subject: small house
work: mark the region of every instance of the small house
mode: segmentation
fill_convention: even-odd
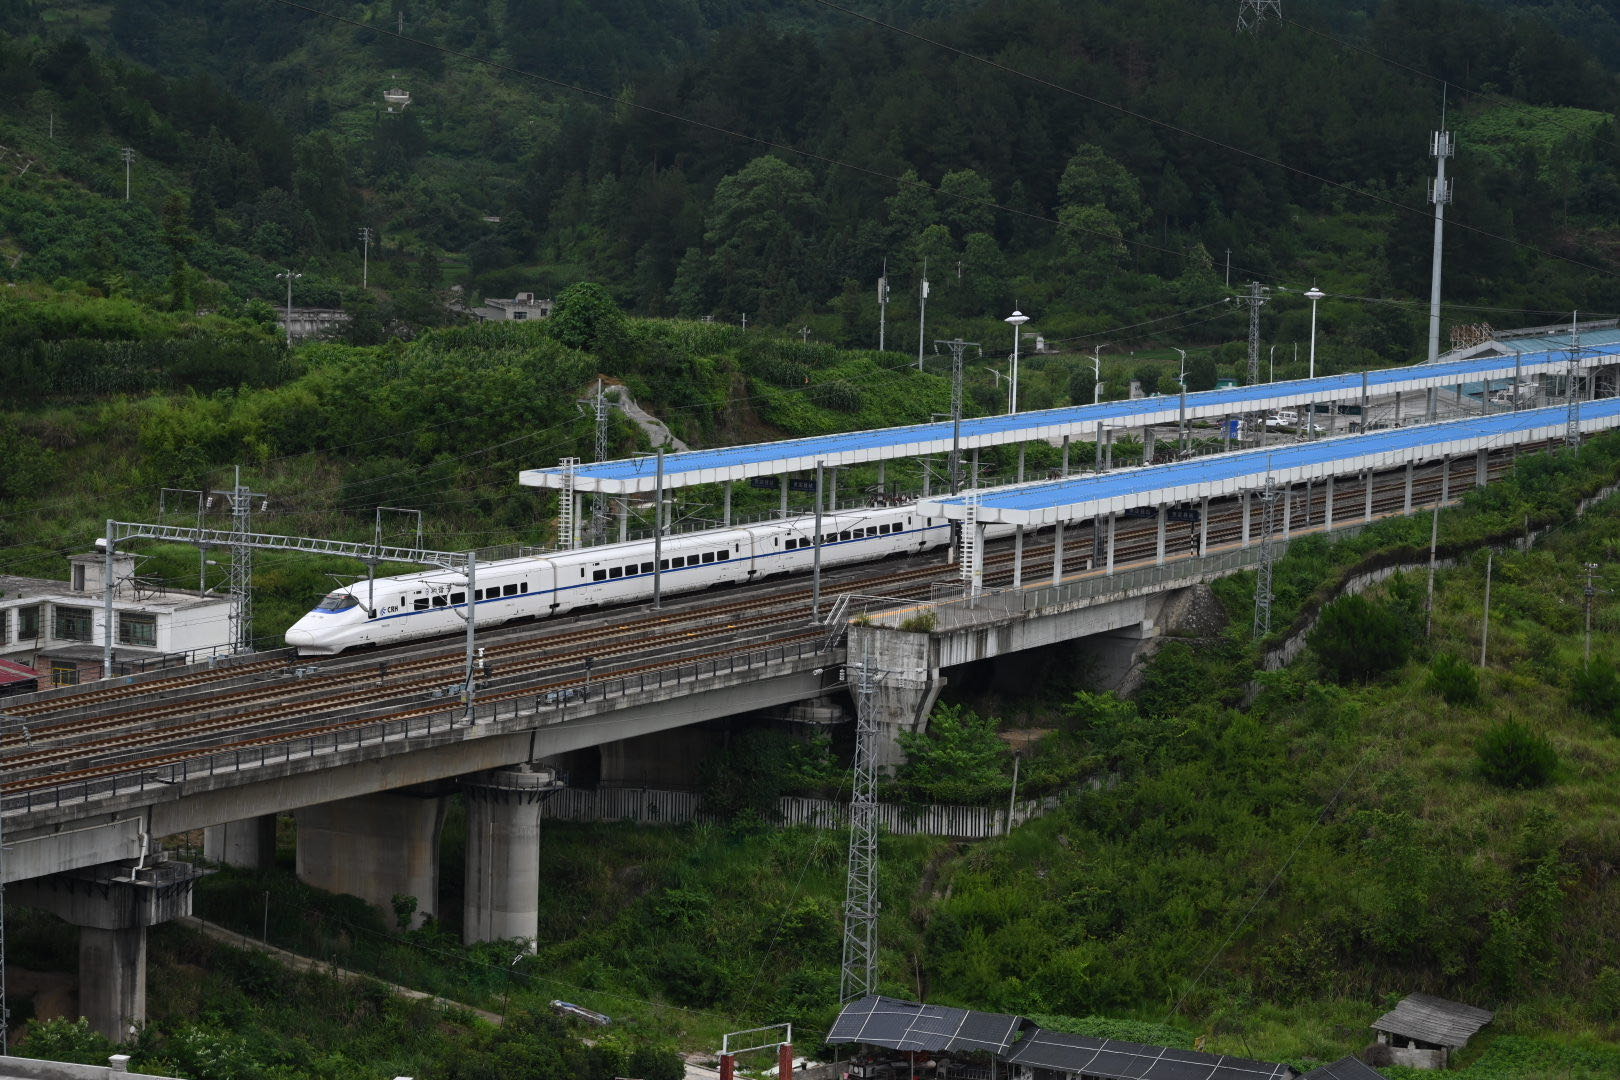
[[[1425,994],[1413,993],[1371,1025],[1377,1034],[1374,1063],[1436,1069],[1447,1068],[1450,1052],[1465,1046],[1470,1038],[1493,1019],[1493,1012]]]

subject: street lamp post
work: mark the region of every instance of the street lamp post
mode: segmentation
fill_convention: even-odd
[[[292,294],[293,282],[304,275],[294,272],[290,270],[275,275],[278,280],[285,280],[287,284],[286,297],[286,342],[289,349],[292,343]]]
[[[1018,381],[1020,334],[1022,325],[1030,320],[1017,309],[1003,321],[1012,325],[1014,335],[1010,374],[1009,405],[1009,414],[1018,414]]]
[[[1314,379],[1316,347],[1317,303],[1327,295],[1314,285],[1311,289],[1303,294],[1312,301],[1311,337],[1310,342],[1309,367],[1309,377]]]
[[[1093,397],[1093,405],[1097,404],[1099,400],[1101,383],[1100,376],[1100,348],[1107,347],[1108,343],[1102,343],[1094,346],[1093,365],[1094,378]]]
[[[1185,379],[1186,359],[1186,350],[1176,347],[1171,348],[1178,353],[1180,358],[1180,363],[1178,375],[1178,384],[1184,392],[1186,389]]]

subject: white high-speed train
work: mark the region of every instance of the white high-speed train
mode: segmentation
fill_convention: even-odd
[[[551,616],[585,608],[646,601],[653,596],[654,542],[648,539],[481,564],[476,568],[474,596],[477,626],[491,626],[518,619]],[[331,655],[352,647],[428,638],[464,631],[467,600],[465,577],[454,571],[434,570],[363,582],[331,593],[286,632],[285,641],[302,655]],[[667,595],[812,569],[814,517],[802,517],[664,537],[660,590]],[[824,514],[822,520],[822,566],[829,567],[940,547],[950,542],[949,521],[920,516],[914,505]],[[997,526],[989,532],[993,537],[1012,529]]]

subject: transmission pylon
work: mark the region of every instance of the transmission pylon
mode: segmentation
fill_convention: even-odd
[[[1259,320],[1260,309],[1267,301],[1269,289],[1255,281],[1250,283],[1249,294],[1242,299],[1249,305],[1248,366],[1248,385],[1255,385],[1259,383],[1260,353]]]
[[[959,338],[948,341],[934,341],[935,352],[948,349],[952,357],[952,394],[951,398],[952,436],[952,447],[949,460],[951,494],[956,496],[961,490],[960,429],[963,407],[963,367],[966,348],[977,349],[977,355],[982,357],[982,349],[979,343],[968,342]]]
[[[1280,22],[1282,18],[1281,0],[1240,0],[1237,29],[1240,33],[1247,32],[1254,33],[1267,18],[1275,18]]]
[[[1272,539],[1275,523],[1275,507],[1278,495],[1274,479],[1269,474],[1260,496],[1262,507],[1262,517],[1260,535],[1260,559],[1258,564],[1253,628],[1253,637],[1258,640],[1269,634],[1271,623],[1273,572],[1275,549]]]
[[[1446,176],[1446,163],[1454,154],[1454,138],[1448,131],[1443,130],[1432,133],[1430,154],[1437,159],[1437,175],[1429,184],[1429,200],[1434,206],[1434,229],[1429,320],[1428,362],[1435,363],[1439,354],[1444,209],[1452,200],[1453,184]]]
[[[856,727],[847,876],[840,990],[840,1001],[850,1001],[876,991],[878,901],[877,804],[876,742],[878,733],[875,700],[880,674],[874,666],[869,644],[859,663],[850,665],[855,692]]]

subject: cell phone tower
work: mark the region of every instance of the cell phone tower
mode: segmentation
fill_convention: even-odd
[[[1282,18],[1281,0],[1241,0],[1238,15],[1238,32],[1256,33],[1259,25],[1269,18],[1274,18],[1280,22]]]

